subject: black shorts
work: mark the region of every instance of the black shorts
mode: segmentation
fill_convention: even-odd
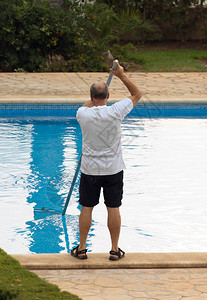
[[[81,172],[81,176],[79,190],[80,196],[79,203],[83,206],[92,207],[98,204],[100,195],[101,188],[103,188],[104,202],[107,207],[117,207],[121,206],[122,202],[123,188],[123,171],[113,175],[100,175],[102,176],[87,175]]]

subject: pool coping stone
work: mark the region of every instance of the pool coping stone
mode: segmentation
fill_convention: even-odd
[[[12,254],[13,257],[19,261],[21,265],[31,270],[46,269],[116,269],[132,269],[139,268],[137,269],[154,268],[152,269],[161,268],[207,268],[207,252],[186,252],[182,253],[127,253],[125,257],[118,261],[109,261],[109,254],[105,253],[88,253],[88,259],[83,260],[79,260],[66,253],[60,254]]]

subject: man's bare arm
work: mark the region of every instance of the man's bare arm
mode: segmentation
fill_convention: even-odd
[[[117,66],[117,70],[116,71],[112,70],[112,71],[114,74],[116,76],[124,83],[131,95],[131,96],[127,97],[130,98],[132,100],[133,104],[133,106],[135,106],[142,96],[142,94],[139,88],[124,74],[124,70],[123,67],[118,64]]]

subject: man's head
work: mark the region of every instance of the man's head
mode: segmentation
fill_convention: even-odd
[[[109,98],[109,94],[108,87],[105,83],[101,82],[97,82],[93,84],[92,84],[90,88],[90,93],[92,102],[94,100],[101,100],[99,101],[107,100]]]

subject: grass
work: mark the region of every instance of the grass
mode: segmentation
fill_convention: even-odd
[[[182,50],[152,50],[128,51],[126,55],[128,60],[133,63],[135,63],[135,67],[137,71],[158,72],[203,72],[207,71],[207,51],[203,50],[186,50],[180,49]]]
[[[18,261],[17,261],[0,249],[0,300],[9,300],[13,299],[20,300],[38,300],[44,299],[53,300],[76,300],[80,299],[80,298],[67,292],[61,292],[57,286],[46,282],[46,281],[40,278],[35,274],[29,271],[20,265]]]

